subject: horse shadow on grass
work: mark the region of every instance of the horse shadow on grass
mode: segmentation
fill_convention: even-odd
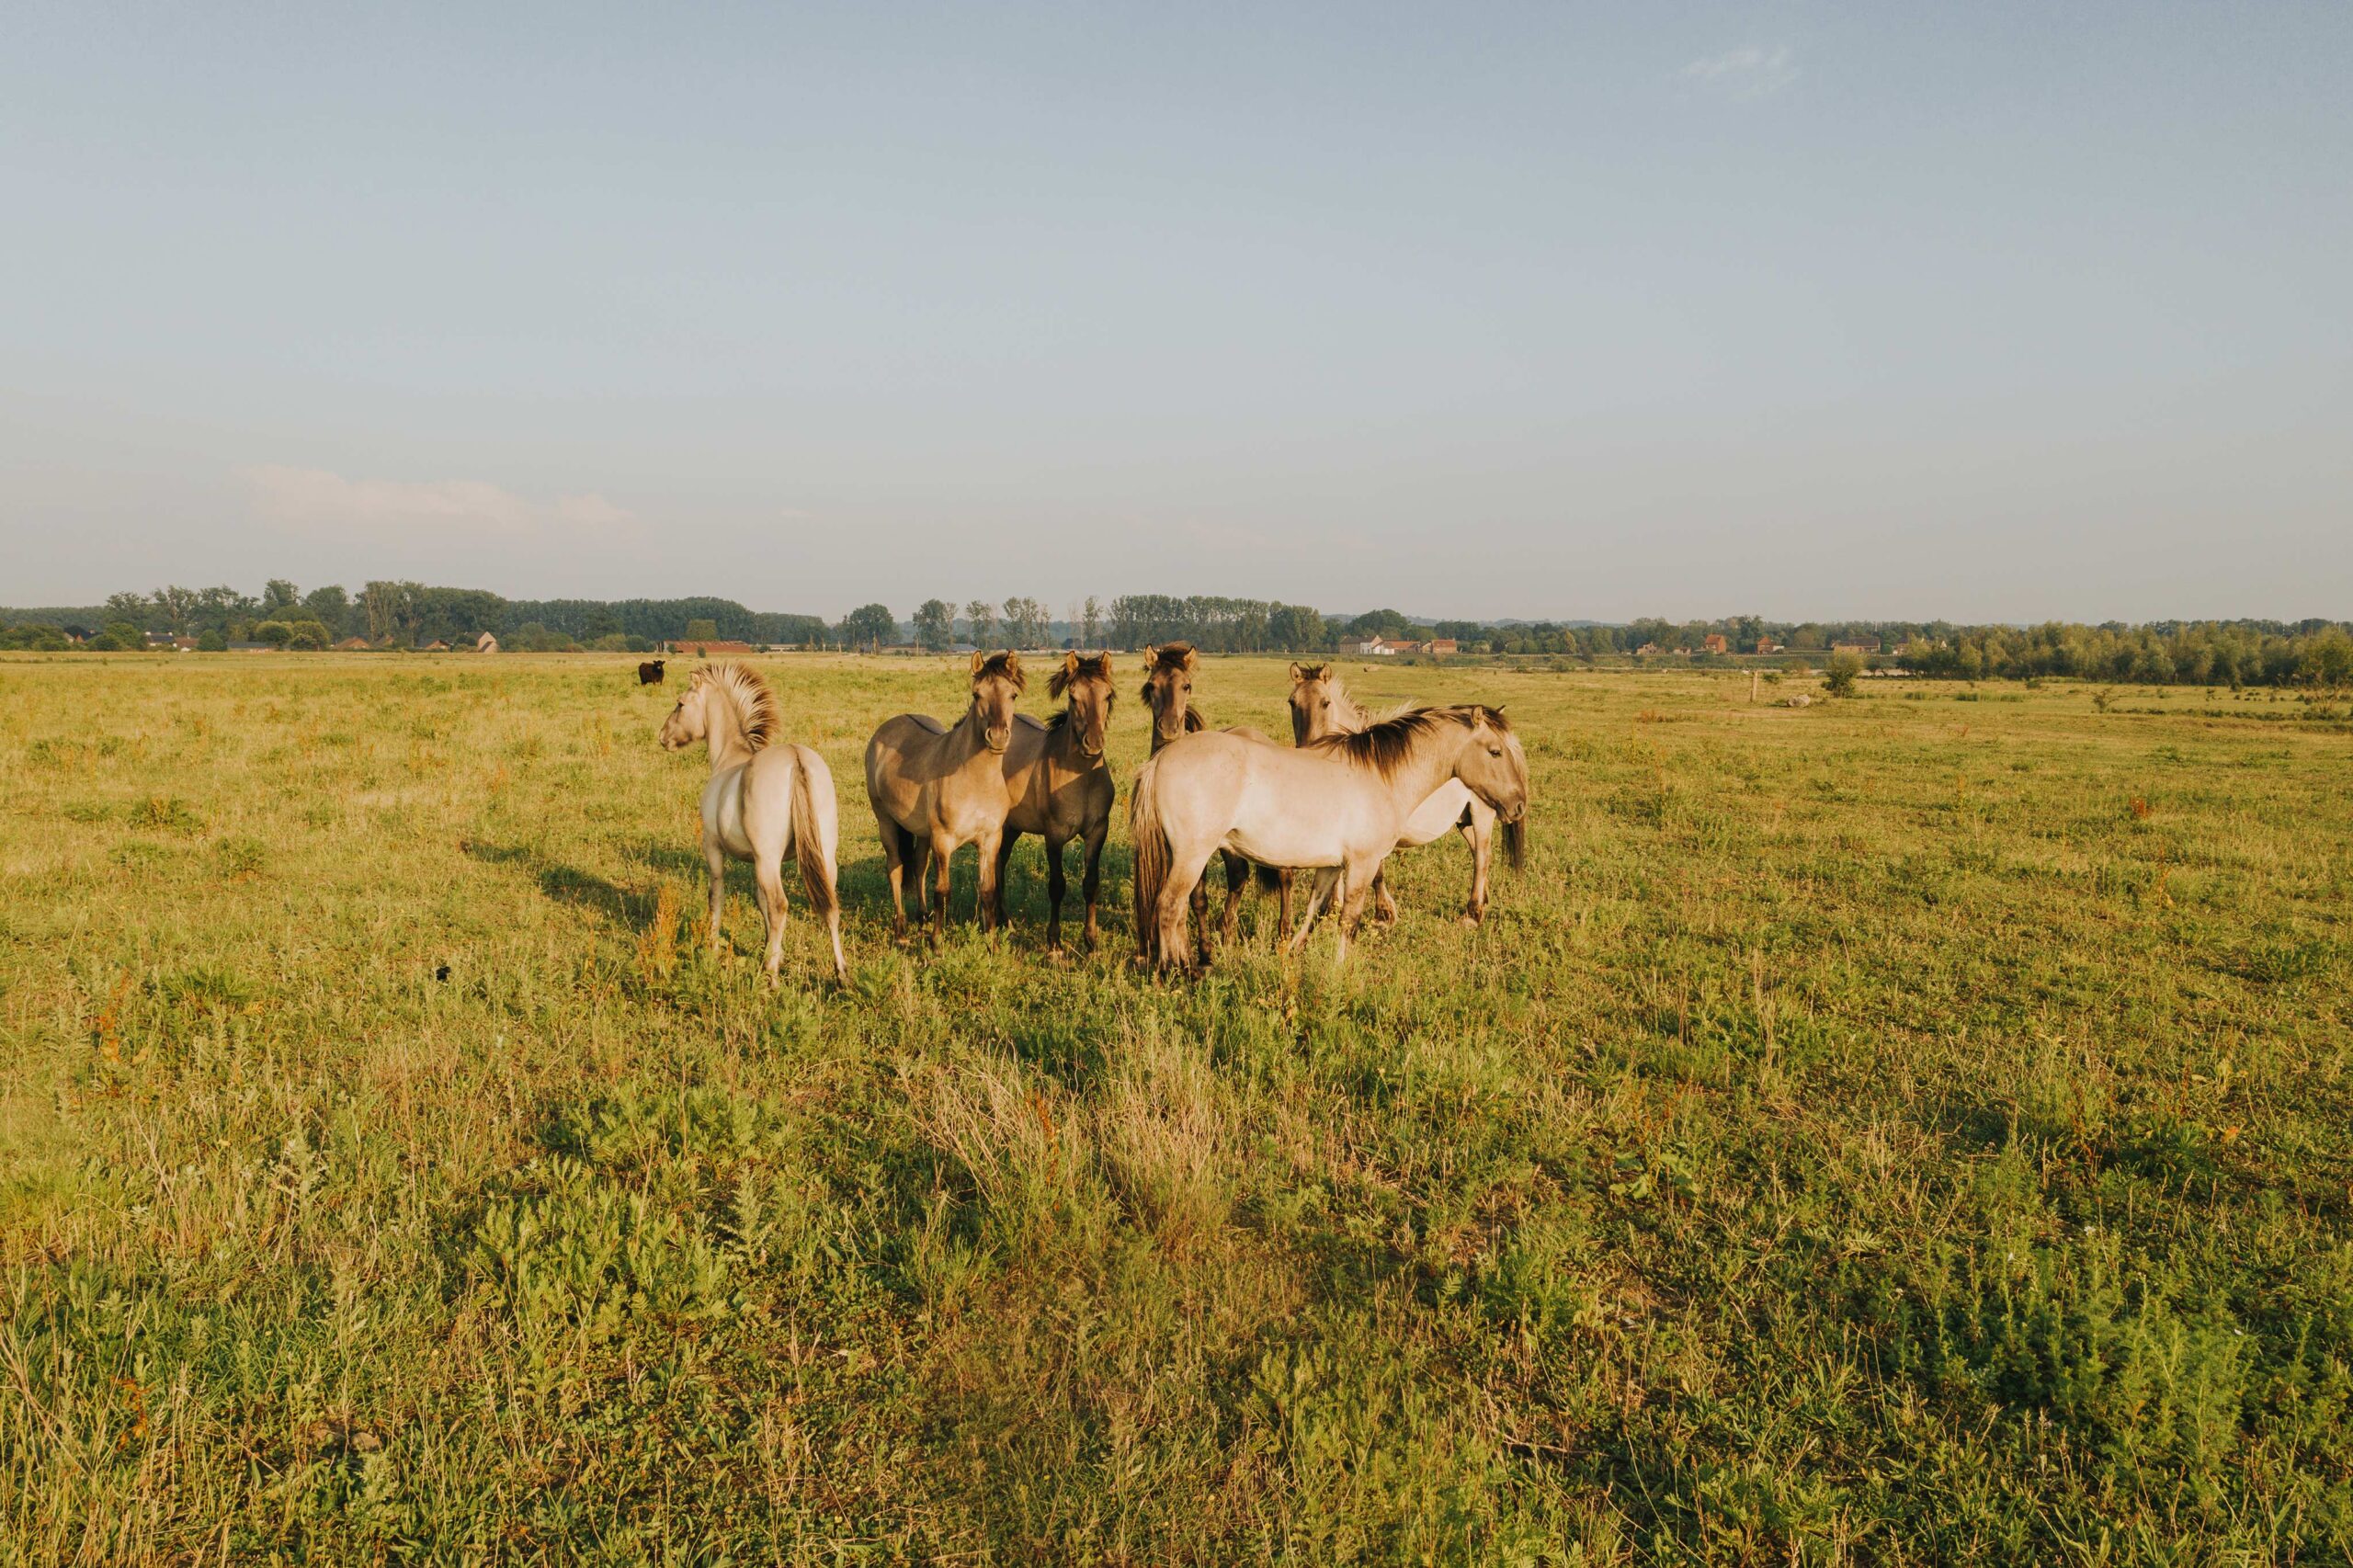
[[[620,929],[632,932],[642,929],[653,920],[658,896],[659,876],[649,878],[641,885],[623,884],[527,846],[471,843],[464,846],[467,856],[486,864],[518,867],[536,879],[542,895],[551,901],[585,910]],[[681,860],[698,871],[702,867],[699,857],[647,846],[631,856],[657,873],[674,871],[673,860]]]

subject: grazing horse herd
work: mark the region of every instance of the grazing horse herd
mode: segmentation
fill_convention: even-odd
[[[1397,913],[1381,873],[1389,853],[1461,830],[1472,853],[1467,921],[1483,916],[1493,836],[1499,824],[1515,867],[1522,860],[1529,785],[1525,753],[1500,710],[1477,704],[1411,709],[1376,719],[1357,706],[1327,667],[1291,665],[1292,747],[1246,725],[1212,729],[1192,703],[1196,651],[1178,643],[1146,650],[1143,699],[1153,716],[1151,754],[1130,795],[1138,957],[1163,968],[1199,969],[1209,949],[1204,874],[1212,858],[1226,866],[1222,939],[1233,938],[1240,898],[1254,881],[1280,893],[1282,926],[1290,926],[1294,873],[1311,873],[1305,915],[1284,947],[1300,950],[1325,909],[1338,908],[1340,960],[1370,900],[1384,923]],[[907,896],[920,923],[927,914],[934,940],[945,931],[952,854],[968,842],[979,851],[978,921],[984,931],[1005,922],[1004,869],[1024,833],[1044,839],[1050,877],[1048,949],[1060,951],[1065,847],[1074,837],[1084,846],[1085,941],[1096,942],[1101,860],[1116,792],[1105,746],[1115,697],[1111,654],[1067,653],[1048,682],[1059,708],[1044,722],[1017,710],[1027,682],[1018,653],[973,653],[967,708],[955,723],[904,713],[881,725],[865,749],[866,787],[883,846],[896,935],[905,935]],[[792,853],[813,906],[826,921],[837,981],[847,976],[839,933],[837,804],[831,773],[813,749],[776,739],[780,715],[769,687],[750,668],[727,661],[698,667],[658,733],[665,749],[705,744],[712,771],[701,801],[704,851],[710,876],[710,943],[720,945],[725,861],[751,860],[767,937],[765,971],[773,979],[780,968],[785,903],[781,863]]]

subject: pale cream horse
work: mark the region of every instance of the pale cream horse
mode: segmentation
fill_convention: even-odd
[[[1192,702],[1194,678],[1199,666],[1199,653],[1188,642],[1150,645],[1144,651],[1146,678],[1141,693],[1154,721],[1150,740],[1150,755],[1156,756],[1165,745],[1188,734],[1209,731],[1209,721]],[[1253,865],[1244,857],[1230,852],[1224,855],[1226,896],[1218,931],[1221,941],[1232,941],[1237,929],[1239,903],[1254,876],[1279,895],[1279,932],[1289,927],[1290,917],[1290,880],[1288,873]],[[1198,942],[1205,950],[1209,944],[1206,883],[1196,885],[1189,901]],[[1233,725],[1219,732],[1273,747],[1275,741],[1263,732],[1248,725]],[[1137,933],[1140,955],[1148,960],[1154,956],[1155,931],[1140,922]]]
[[[1006,758],[1017,729],[1016,705],[1027,684],[1016,652],[972,655],[970,699],[965,712],[952,728],[927,715],[902,714],[886,721],[870,739],[864,756],[867,789],[882,842],[892,903],[894,934],[906,933],[903,890],[911,869],[916,918],[925,918],[924,880],[926,858],[936,867],[937,896],[930,913],[934,940],[945,934],[951,854],[964,843],[976,844],[979,853],[978,919],[985,931],[995,919],[1000,841],[1014,803],[1014,782]]]
[[[751,861],[767,939],[764,970],[773,982],[779,972],[787,910],[781,870],[785,852],[795,853],[812,905],[826,922],[837,982],[847,982],[836,883],[838,820],[835,790],[828,767],[813,748],[773,740],[780,721],[773,694],[758,675],[745,665],[725,662],[699,667],[659,731],[660,744],[674,752],[701,741],[706,744],[712,773],[701,798],[702,845],[710,874],[710,943],[715,951],[721,948],[726,861],[731,858]]]
[[[1156,927],[1160,966],[1191,966],[1186,906],[1211,855],[1230,848],[1260,864],[1317,871],[1305,917],[1288,947],[1302,948],[1323,906],[1341,896],[1338,961],[1343,961],[1371,883],[1414,812],[1448,778],[1459,778],[1506,823],[1523,819],[1529,798],[1523,754],[1500,710],[1472,705],[1410,711],[1298,750],[1285,750],[1222,733],[1199,733],[1173,742],[1144,765],[1130,803],[1138,922]]]
[[[1022,833],[1042,836],[1049,869],[1048,952],[1061,950],[1061,919],[1067,883],[1063,851],[1074,836],[1083,842],[1084,940],[1090,949],[1097,940],[1100,856],[1107,841],[1116,787],[1105,751],[1115,693],[1111,656],[1107,653],[1087,656],[1070,651],[1050,678],[1049,695],[1066,703],[1046,724],[1020,714],[1004,758],[1013,801],[995,855],[995,920],[1006,923],[1003,903],[1006,867]]]
[[[1472,876],[1464,923],[1477,925],[1483,920],[1489,889],[1492,841],[1497,820],[1495,812],[1458,779],[1449,778],[1408,818],[1397,847],[1416,847],[1432,842],[1459,828],[1472,853]],[[1290,699],[1295,744],[1305,746],[1334,734],[1361,731],[1375,720],[1348,696],[1339,676],[1325,665],[1305,666],[1293,663],[1289,669],[1294,686]],[[1395,922],[1397,911],[1383,873],[1376,878],[1372,892],[1377,919],[1385,925]],[[1504,824],[1505,846],[1515,870],[1524,867],[1525,823]]]

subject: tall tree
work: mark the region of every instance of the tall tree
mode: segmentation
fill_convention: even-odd
[[[1081,613],[1081,623],[1079,633],[1083,644],[1089,649],[1099,647],[1104,618],[1101,603],[1097,596],[1090,595],[1085,599]]]
[[[986,601],[975,599],[965,604],[964,610],[969,624],[968,636],[976,646],[985,647],[993,641],[995,615],[994,607]]]
[[[914,613],[913,621],[920,642],[927,649],[934,652],[945,651],[954,641],[954,606],[936,597],[925,601]]]
[[[296,585],[289,579],[268,579],[266,584],[260,608],[261,613],[273,619],[281,618],[300,604],[300,595]]]
[[[850,612],[842,622],[843,641],[853,647],[863,646],[871,651],[896,636],[896,620],[887,608],[879,603],[870,603]]]

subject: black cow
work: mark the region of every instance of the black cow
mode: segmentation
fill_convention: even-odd
[[[655,659],[641,663],[638,668],[638,675],[641,685],[663,684],[665,677],[665,659]]]

